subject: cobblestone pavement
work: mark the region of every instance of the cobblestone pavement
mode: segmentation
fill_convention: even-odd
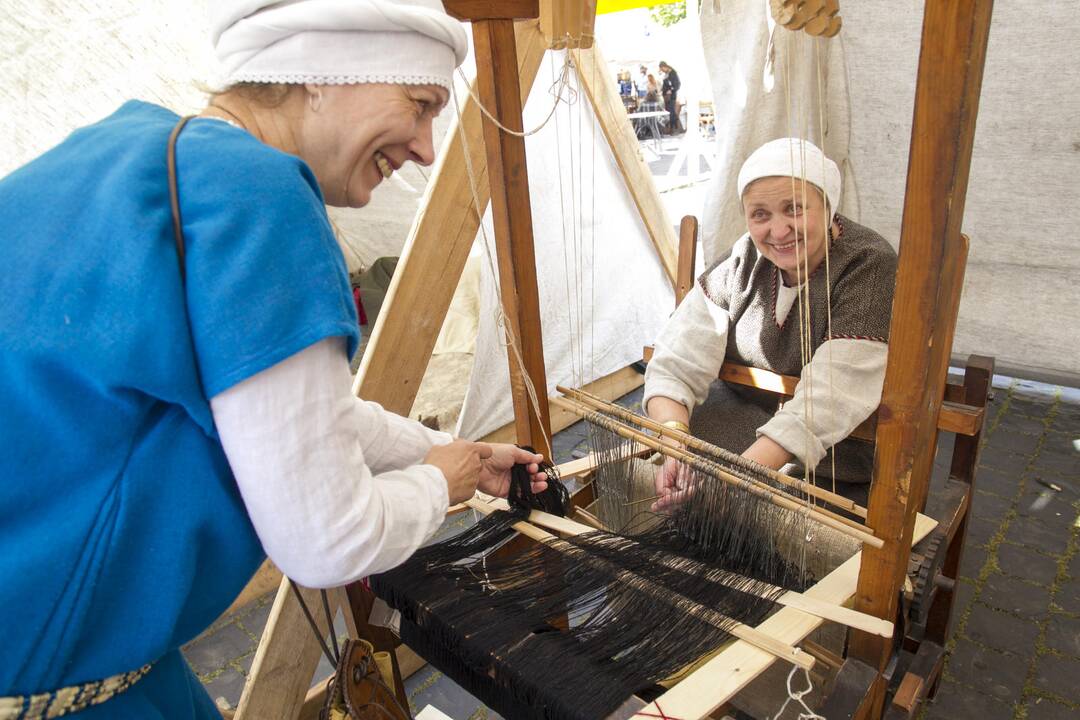
[[[923,719],[1034,720],[1080,718],[1080,464],[1080,455],[1072,445],[1080,436],[1080,390],[997,377],[976,482],[976,491],[954,613],[953,634],[938,697],[923,710]],[[186,656],[212,697],[223,697],[236,705],[274,597],[270,594],[220,621],[183,649]],[[406,682],[414,712],[431,703],[457,720],[499,717],[428,665]],[[586,428],[580,423],[558,434],[553,443],[557,463],[583,456],[589,452]],[[940,451],[938,468],[946,467],[948,442]],[[621,401],[630,406],[640,402],[640,390]],[[316,677],[325,677],[332,670],[324,659]],[[460,516],[441,531],[451,532],[463,521]]]

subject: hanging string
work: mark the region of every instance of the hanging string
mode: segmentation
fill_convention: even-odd
[[[570,64],[568,52],[564,57],[563,67],[558,79],[554,81],[549,91],[555,98],[551,109],[543,121],[533,129],[526,131],[517,131],[507,127],[500,122],[484,105],[461,68],[457,68],[457,72],[475,103],[482,113],[503,132],[518,137],[527,137],[540,131],[550,120],[559,104],[563,99],[563,92],[568,90],[569,96],[565,101],[570,104],[576,101],[577,93],[569,87]]]
[[[794,679],[797,672],[800,668],[797,666],[793,666],[787,677],[787,687],[788,697],[774,716],[773,714],[772,720],[779,720],[782,716],[788,705],[793,701],[797,702],[805,711],[798,715],[797,720],[828,720],[823,716],[818,714],[809,707],[803,698],[808,694],[813,691],[813,684],[808,671],[803,668],[803,673],[807,683],[807,689],[799,691],[794,691],[792,685]]]
[[[829,398],[833,416],[836,417],[836,402],[833,372],[831,313],[831,287],[830,254],[832,217],[840,208],[829,208],[832,212],[827,215],[827,224],[825,230],[825,240],[826,304],[826,321],[827,363],[829,387]],[[819,38],[814,41],[818,97],[820,147],[822,151],[822,177],[825,177],[825,122],[827,115],[825,107],[826,98],[822,77],[821,53],[824,41]],[[829,448],[832,492],[836,493],[836,443]]]
[[[466,171],[473,200],[473,210],[476,215],[482,239],[489,270],[494,278],[498,278],[497,265],[494,258],[494,252],[480,213],[480,205],[476,178],[467,139],[463,127],[463,109],[457,95],[455,83],[451,83],[451,92],[457,118],[457,131],[462,145]],[[538,424],[541,417],[540,403],[535,387],[525,367],[518,339],[513,331],[500,294],[497,294],[496,325],[502,327],[505,341],[504,346],[509,348],[508,356],[512,358],[517,368],[526,392],[527,398]],[[553,456],[551,439],[547,431],[540,432],[547,451],[544,456],[550,460]],[[477,100],[477,105],[483,110],[482,106]],[[561,99],[556,98],[556,106]]]

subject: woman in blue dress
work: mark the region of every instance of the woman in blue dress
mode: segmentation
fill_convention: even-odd
[[[465,57],[467,36],[436,0],[298,0],[230,0],[217,10],[213,39],[227,82],[203,112],[181,129],[174,148],[184,253],[177,252],[165,149],[179,118],[167,108],[131,101],[0,181],[0,334],[0,608],[0,717],[50,717],[73,712],[84,718],[216,718],[219,714],[178,651],[227,607],[266,555],[301,585],[334,587],[400,564],[438,527],[449,505],[482,490],[505,494],[510,466],[541,459],[512,446],[459,442],[351,396],[348,361],[358,345],[358,324],[345,266],[324,205],[363,207],[375,186],[406,162],[433,162],[431,120],[447,102],[452,73]],[[101,689],[72,689],[105,680]]]

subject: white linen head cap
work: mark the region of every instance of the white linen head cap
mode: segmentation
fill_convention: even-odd
[[[804,179],[824,192],[828,201],[831,221],[839,206],[841,191],[841,173],[836,163],[826,157],[818,147],[809,141],[798,138],[780,138],[766,143],[753,152],[744,163],[738,175],[737,188],[740,199],[749,185],[756,180],[768,177],[793,177],[799,180]]]
[[[449,89],[454,69],[465,59],[469,42],[463,25],[445,13],[441,0],[220,0],[211,23],[213,47],[222,67],[221,85],[245,82],[339,84],[374,83],[411,84],[437,84]]]

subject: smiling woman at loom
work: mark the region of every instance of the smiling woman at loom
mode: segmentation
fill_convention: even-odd
[[[778,470],[792,463],[815,470],[819,477],[834,477],[838,492],[863,501],[872,470],[873,446],[844,439],[878,407],[883,383],[897,254],[879,234],[836,213],[841,191],[840,169],[809,141],[784,138],[765,143],[746,160],[738,176],[738,189],[748,230],[721,259],[703,273],[661,332],[646,374],[643,404],[652,418]],[[800,378],[793,398],[778,408],[777,395],[716,379],[725,360]],[[669,458],[656,476],[657,509],[677,501],[686,482],[676,461]],[[826,457],[830,448],[838,444],[834,462]]]
[[[133,100],[0,181],[0,258],[17,271],[0,277],[1,370],[0,406],[0,604],[7,614],[0,629],[0,715],[96,718],[218,718],[219,714],[178,650],[224,611],[267,554],[288,575],[311,587],[334,587],[401,564],[440,526],[449,504],[469,498],[477,486],[505,495],[512,466],[541,460],[513,446],[456,441],[351,395],[348,359],[358,348],[358,323],[344,262],[324,205],[363,207],[378,184],[406,162],[433,162],[432,119],[447,102],[453,69],[466,57],[467,35],[436,0],[356,0],[352,2],[235,0],[215,4],[214,41],[227,84],[186,127],[168,108]],[[174,176],[166,152],[176,138]]]

